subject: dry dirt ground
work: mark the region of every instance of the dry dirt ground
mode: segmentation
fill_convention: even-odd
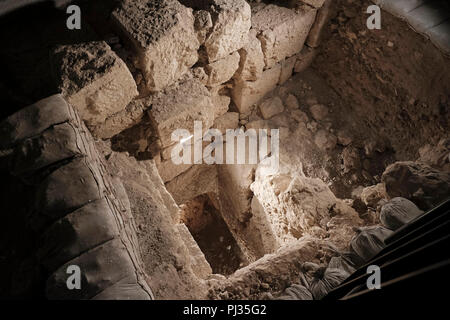
[[[427,143],[432,143],[449,132],[450,79],[450,59],[442,54],[431,42],[415,32],[404,22],[386,12],[382,12],[382,30],[367,30],[366,21],[368,16],[365,12],[371,1],[339,0],[337,4],[338,12],[326,29],[325,38],[321,50],[312,67],[337,93],[341,100],[359,117],[354,119],[359,127],[379,136],[388,138],[398,160],[415,159],[419,148]]]
[[[284,86],[282,94],[291,93],[298,98],[301,110],[310,115],[309,107],[317,102],[328,107],[328,118],[318,124],[323,127],[332,127],[331,131],[338,136],[342,135],[351,140],[351,148],[347,148],[339,140],[337,150],[324,156],[314,155],[315,150],[305,150],[304,172],[308,176],[320,178],[329,183],[332,190],[338,198],[349,198],[358,186],[366,186],[378,183],[385,168],[394,161],[415,160],[419,157],[418,150],[427,144],[436,145],[440,138],[449,137],[450,103],[450,59],[437,49],[431,42],[415,32],[404,22],[386,12],[382,12],[382,30],[369,30],[366,26],[366,9],[372,2],[366,1],[338,0],[332,19],[325,29],[322,43],[318,54],[310,68],[290,79]]]

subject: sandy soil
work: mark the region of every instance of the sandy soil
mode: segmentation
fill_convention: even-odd
[[[320,53],[312,66],[338,94],[344,103],[348,104],[358,116],[355,120],[364,128],[373,134],[388,138],[398,160],[416,159],[418,148],[429,142],[434,142],[449,133],[450,91],[450,59],[442,54],[431,42],[415,32],[404,22],[386,12],[382,11],[382,30],[368,30],[366,26],[367,15],[365,11],[371,1],[337,0],[337,13],[325,31],[325,40],[322,44]]]

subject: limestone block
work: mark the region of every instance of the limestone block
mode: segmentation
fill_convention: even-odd
[[[251,27],[251,10],[249,4],[243,0],[212,0],[210,9],[214,25],[211,32],[205,42],[205,47],[208,57],[210,63],[224,58],[231,53],[240,49],[246,44],[249,31]]]
[[[92,134],[97,137],[103,139],[108,139],[125,130],[135,125],[141,121],[147,109],[150,108],[152,99],[151,96],[146,98],[138,99],[134,100],[129,103],[125,109],[107,118],[103,123],[93,127],[91,129]]]
[[[171,139],[172,131],[179,129],[185,129],[193,134],[194,125],[194,121],[201,121],[203,125],[203,129],[209,129],[213,124],[215,113],[215,108],[212,102],[211,95],[207,89],[199,80],[195,79],[189,79],[172,86],[163,92],[157,95],[154,99],[151,110],[149,110],[149,116],[163,147],[169,146],[174,143]]]
[[[255,81],[261,78],[265,64],[264,59],[264,55],[262,50],[261,43],[256,35],[256,30],[251,29],[249,35],[247,44],[243,48],[239,50],[240,57],[241,57],[239,69],[236,73],[236,78],[247,81]]]
[[[112,18],[119,31],[132,47],[140,65],[150,91],[159,91],[173,83],[188,71],[198,60],[198,50],[200,46],[194,27],[194,18],[192,10],[173,0],[138,0],[136,1],[123,1],[121,6],[112,13]]]
[[[231,100],[232,99],[228,96],[222,95],[216,94],[218,95],[213,95],[212,100],[214,108],[214,118],[216,119],[221,116],[225,114],[228,111]]]
[[[212,193],[217,194],[218,190],[217,171],[217,167],[214,165],[200,164],[202,165],[194,165],[186,171],[165,184],[167,189],[173,197],[177,204],[180,205],[203,194]]]
[[[180,164],[178,165],[173,162],[172,159],[168,159],[170,160],[162,161],[161,163],[157,164],[158,171],[160,176],[164,183],[168,182],[172,180],[179,175],[186,171],[191,167],[192,167],[192,164]]]
[[[239,67],[240,57],[239,52],[235,52],[222,59],[212,63],[206,66],[205,70],[208,76],[209,76],[207,84],[210,88],[224,83],[230,80],[233,76]]]
[[[208,34],[210,30],[213,26],[211,15],[208,11],[204,10],[203,10],[194,11],[195,22],[194,25],[200,45],[204,43]]]
[[[252,18],[252,26],[258,33],[258,37],[261,42],[265,60],[266,68],[271,68],[277,63],[288,57],[290,57],[301,51],[310,29],[314,21],[316,14],[316,10],[310,7],[303,7],[297,10],[281,7],[274,5],[267,5],[255,13]]]
[[[135,82],[130,72],[123,61],[116,55],[106,43],[102,42],[92,42],[74,45],[61,46],[55,49],[53,53],[54,68],[59,88],[65,98],[79,113],[82,118],[86,123],[90,127],[103,123],[105,119],[118,112],[124,110],[131,100],[138,94]]]
[[[277,64],[274,67],[263,72],[263,74],[259,80],[253,82],[249,81],[236,80],[234,88],[232,90],[232,96],[233,100],[237,107],[240,113],[244,113],[245,114],[250,113],[250,108],[255,104],[259,102],[265,95],[271,91],[276,87],[280,77],[281,71],[281,65]]]

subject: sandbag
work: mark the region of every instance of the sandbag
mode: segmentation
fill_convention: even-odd
[[[348,277],[348,273],[343,270],[339,269],[332,268],[328,268],[322,273],[318,272],[315,279],[312,282],[309,288],[315,300],[320,300],[325,296],[332,290],[338,286]]]
[[[361,228],[359,233],[353,238],[350,244],[351,250],[357,254],[361,258],[366,262],[372,258],[385,247],[384,240],[394,232],[382,226],[375,226],[373,227]]]
[[[279,300],[313,300],[313,298],[312,294],[305,286],[298,284],[294,284],[285,290],[284,294],[278,298],[276,299]]]
[[[356,269],[352,263],[344,258],[345,257],[339,256],[341,257],[335,257],[331,258],[328,268],[341,270],[346,273],[349,276],[356,271]]]
[[[107,200],[104,198],[88,204],[59,220],[49,227],[41,237],[37,254],[40,262],[47,270],[53,272],[60,266],[73,259],[85,252],[119,236],[119,232]]]
[[[381,208],[380,218],[382,225],[391,230],[396,230],[414,219],[424,213],[415,204],[407,199],[398,197],[392,199]]]

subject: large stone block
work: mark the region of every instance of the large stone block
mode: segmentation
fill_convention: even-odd
[[[194,25],[197,35],[200,44],[203,44],[206,40],[207,35],[209,34],[210,30],[213,26],[211,15],[208,11],[204,10],[203,10],[194,11],[195,22]]]
[[[137,124],[142,120],[144,115],[146,111],[151,106],[152,96],[144,98],[138,99],[131,101],[125,109],[105,119],[103,123],[91,128],[92,134],[97,137],[103,139],[108,139],[125,130]]]
[[[249,31],[251,27],[251,9],[248,3],[243,0],[211,0],[210,10],[214,25],[212,30],[205,42],[205,47],[208,57],[210,63],[224,58],[233,52],[239,50],[246,44]]]
[[[104,41],[100,42],[91,42],[82,44],[62,46],[56,48],[53,54],[54,67],[59,88],[65,98],[79,113],[88,126],[92,127],[103,123],[108,117],[125,109],[131,100],[138,94],[135,82],[130,72],[125,64],[111,49]]]
[[[200,165],[194,165],[186,171],[176,177],[165,185],[167,189],[173,197],[177,204],[180,205],[203,194],[213,193],[218,194],[217,166],[213,165],[202,164]]]
[[[240,57],[239,52],[234,52],[234,53],[218,61],[212,63],[206,66],[205,70],[208,75],[208,80],[207,84],[210,88],[224,83],[230,80],[233,76],[239,67]]]
[[[198,50],[200,45],[194,27],[194,17],[191,9],[184,6],[174,0],[145,0],[131,1],[127,0],[123,2],[121,6],[112,13],[112,18],[121,33],[133,48],[137,56],[149,90],[158,91],[173,83],[188,71],[198,60]]]
[[[236,73],[236,78],[247,81],[255,81],[259,79],[262,75],[264,67],[265,67],[264,56],[261,45],[261,43],[256,36],[256,32],[253,28],[249,34],[248,41],[246,45],[241,49],[239,51],[240,57],[241,57],[239,69]]]
[[[252,18],[252,26],[258,33],[258,37],[261,42],[267,68],[271,68],[277,63],[288,57],[292,56],[301,51],[305,41],[315,20],[316,10],[310,7],[305,6],[295,10],[274,5],[259,6],[260,9],[256,11]]]
[[[186,171],[193,166],[191,165],[193,164],[182,164],[178,165],[173,162],[172,159],[168,159],[170,160],[162,161],[163,162],[157,164],[158,171],[160,176],[164,183],[171,181],[179,175]]]
[[[233,100],[237,107],[240,113],[249,114],[253,105],[257,103],[268,93],[274,89],[277,85],[279,81],[281,73],[281,65],[277,64],[272,68],[264,71],[260,79],[254,82],[250,81],[236,80],[234,88],[232,90],[232,96]]]
[[[194,124],[195,121],[201,121],[205,130],[213,126],[215,115],[215,107],[212,101],[211,94],[203,84],[197,79],[188,79],[172,86],[163,92],[159,93],[154,99],[152,107],[149,111],[150,118],[163,147],[169,146],[175,143],[171,139],[172,132],[178,129],[185,129],[193,134]]]

